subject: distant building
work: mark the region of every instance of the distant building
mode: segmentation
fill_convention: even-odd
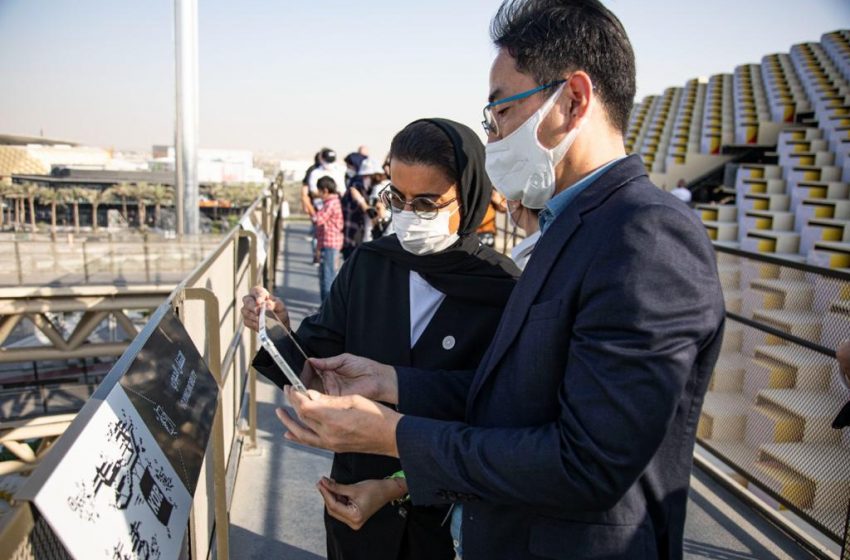
[[[0,134],[0,179],[7,178],[13,175],[49,175],[58,169],[103,170],[118,171],[147,171],[147,163],[139,160],[133,161],[104,148],[85,146],[70,142],[43,138]]]
[[[263,171],[254,167],[253,154],[250,150],[198,149],[198,182],[203,183],[261,183],[265,182]],[[173,146],[155,145],[152,149],[152,157],[149,161],[149,170],[154,171],[175,171],[175,152]]]

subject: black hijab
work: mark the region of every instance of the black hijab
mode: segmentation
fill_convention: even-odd
[[[454,245],[438,253],[418,256],[403,249],[396,235],[387,236],[361,246],[362,250],[378,252],[404,268],[417,272],[433,287],[449,296],[482,304],[501,307],[506,304],[520,271],[511,260],[480,243],[476,230],[486,214],[491,198],[492,187],[484,167],[485,150],[480,138],[468,127],[449,119],[420,119],[434,125],[446,134],[453,145],[457,167],[455,176],[459,178],[458,191],[461,208],[461,221],[458,232],[460,238]]]

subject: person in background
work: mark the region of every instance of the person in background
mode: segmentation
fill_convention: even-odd
[[[487,213],[478,231],[482,244],[491,247],[495,247],[495,239],[497,231],[497,213],[505,213],[505,199],[494,189]]]
[[[396,135],[391,144],[393,184],[382,191],[396,223],[396,234],[362,245],[343,265],[320,312],[303,320],[295,335],[309,356],[330,356],[344,351],[361,353],[379,359],[449,370],[471,367],[481,359],[512,291],[519,272],[507,258],[481,245],[475,232],[489,205],[491,186],[484,169],[484,148],[477,134],[468,127],[445,119],[428,119],[412,122]],[[381,500],[353,531],[330,507],[325,518],[329,560],[449,560],[454,556],[446,518],[448,507],[413,507],[409,502],[388,504],[391,499],[402,498],[399,461],[373,454],[336,454],[328,483],[353,484],[363,481],[375,487]],[[258,304],[272,309],[285,323],[289,323],[284,303],[257,286],[243,301],[242,312],[246,327],[256,329]],[[286,382],[268,355],[261,351],[253,361],[254,368],[281,387]],[[293,366],[302,367],[303,358],[289,342],[280,352]]]
[[[377,161],[371,158],[368,161],[370,167],[362,169],[369,205],[375,212],[369,212],[369,221],[366,226],[370,231],[369,236],[372,240],[393,234],[391,210],[387,208],[382,200],[381,193],[390,186],[389,177],[389,154],[383,165],[378,167]]]
[[[316,231],[317,248],[320,258],[319,278],[320,284],[320,298],[323,303],[328,295],[337,271],[339,256],[343,243],[343,217],[336,182],[330,176],[323,176],[317,180],[317,189],[322,201],[321,207],[316,213],[314,220]]]
[[[358,153],[354,152],[346,156],[347,174],[349,178],[348,188],[342,199],[342,207],[344,219],[344,240],[342,250],[342,258],[347,260],[360,244],[371,239],[371,228],[367,228],[366,224],[369,219],[367,213],[369,208],[364,181],[362,174],[363,163],[370,160]]]
[[[346,167],[345,173],[346,175],[346,188],[350,187],[352,183],[362,183],[362,180],[358,173],[362,161],[367,158],[357,152],[351,152],[343,159]]]
[[[671,192],[671,194],[686,204],[690,204],[692,199],[692,195],[691,191],[687,187],[687,182],[683,179],[679,179],[675,188]]]
[[[364,145],[359,145],[357,153],[360,155],[364,158],[370,157],[369,156],[369,151],[368,147]]]
[[[308,177],[308,187],[312,198],[312,202],[317,211],[322,203],[321,198],[318,193],[317,182],[322,177],[328,176],[334,179],[337,189],[337,195],[342,196],[346,187],[346,179],[344,170],[341,169],[336,165],[337,155],[335,151],[325,147],[319,154],[319,166],[311,171]]]
[[[318,190],[317,183],[320,178],[327,176],[333,178],[337,188],[337,193],[340,197],[344,194],[346,182],[345,173],[335,165],[337,157],[336,152],[329,148],[324,148],[319,152],[318,165],[307,176],[307,196],[313,209],[313,213],[308,213],[312,219],[320,208],[323,202]],[[313,258],[313,264],[318,265],[320,260],[314,228],[312,232],[313,236],[312,242]],[[302,204],[306,193],[302,187]]]
[[[305,214],[312,218],[315,214],[315,208],[312,203],[312,197],[310,193],[310,185],[309,180],[313,171],[321,166],[320,156],[322,149],[314,155],[314,163],[306,171],[302,181],[301,196],[302,209]]]
[[[375,235],[376,225],[383,221],[390,222],[391,217],[389,209],[385,208],[381,200],[381,192],[390,185],[387,176],[376,160],[368,157],[361,165],[360,172],[364,187],[364,195],[367,207],[365,211],[366,215],[364,223],[364,240],[368,241],[379,238],[386,233],[386,227],[379,227],[378,236]]]

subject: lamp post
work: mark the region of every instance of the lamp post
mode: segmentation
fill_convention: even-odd
[[[176,106],[175,137],[175,156],[177,223],[177,233],[191,235],[199,233],[198,181],[197,175],[198,113],[198,69],[197,0],[175,0]]]

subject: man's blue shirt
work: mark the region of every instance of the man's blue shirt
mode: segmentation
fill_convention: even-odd
[[[581,179],[555,196],[546,203],[544,208],[540,211],[539,220],[541,235],[545,233],[549,226],[569,205],[605,171],[615,163],[623,158],[617,158],[603,165],[585,177]]]

